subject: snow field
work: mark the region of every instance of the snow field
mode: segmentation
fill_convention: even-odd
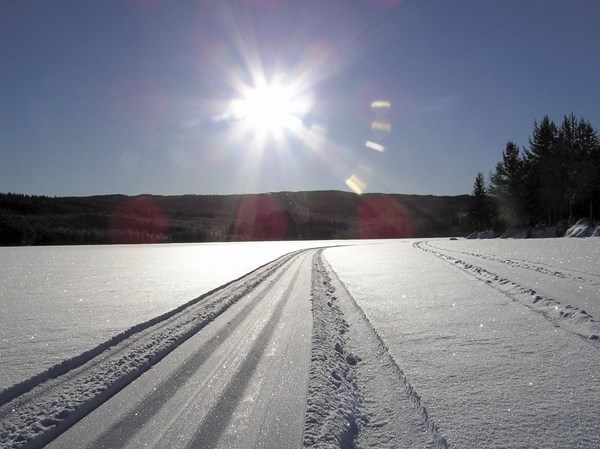
[[[289,252],[307,248],[339,244],[335,241],[298,241],[294,242],[249,242],[194,244],[86,246],[24,247],[0,247],[0,391],[46,371],[53,366],[93,348],[140,323],[145,322],[174,309]]]
[[[421,244],[447,258],[464,265],[469,264],[472,271],[480,268],[510,282],[532,289],[540,296],[558,301],[564,306],[571,306],[585,312],[591,316],[600,318],[600,239],[593,238],[579,239],[556,239],[509,240],[501,239],[477,242],[463,240],[459,241],[437,240]]]
[[[600,447],[600,419],[596,411],[600,398],[598,383],[600,356],[596,343],[558,327],[541,314],[514,300],[493,286],[456,266],[405,241],[381,245],[325,249],[324,255],[386,345],[391,355],[420,396],[423,405],[450,447],[506,448],[527,447],[561,448],[566,447]],[[436,240],[431,244],[450,246],[455,242]],[[527,257],[526,247],[521,249],[520,255]]]
[[[183,448],[222,443],[236,448],[236,441],[262,441],[269,447],[278,447],[279,427],[297,415],[287,403],[306,406],[303,446],[318,448],[406,447],[435,448],[600,447],[599,387],[600,345],[596,316],[600,268],[594,242],[582,247],[583,240],[556,239],[541,241],[450,241],[441,239],[427,242],[401,241],[362,242],[360,246],[331,247],[316,253],[312,263],[311,296],[313,327],[307,397],[292,392],[291,384],[299,384],[299,349],[283,349],[293,363],[284,361],[279,344],[290,337],[300,348],[308,333],[292,331],[291,321],[301,319],[287,299],[309,283],[307,265],[294,275],[300,256],[306,260],[314,251],[289,254],[180,307],[112,335],[111,339],[0,393],[0,448],[40,447],[61,433],[50,447],[70,447],[82,436],[92,434],[92,446],[107,444],[118,447],[157,447],[176,443]],[[206,369],[213,370],[222,392],[205,402],[183,389],[184,380]],[[140,389],[137,385],[149,384],[149,396],[137,407],[129,395]],[[183,411],[182,404],[191,407],[198,400],[207,419]],[[226,353],[226,362],[203,363],[219,351]],[[101,412],[115,423],[100,428],[96,412]],[[259,301],[261,292],[273,292],[285,299]],[[265,327],[248,330],[242,325],[264,319]],[[262,404],[258,416],[248,419],[255,404]],[[168,433],[163,425],[152,425],[156,419],[170,421]],[[270,400],[284,405],[282,411],[266,405]],[[109,407],[113,402],[123,415],[121,420]],[[201,425],[185,442],[181,435]],[[273,318],[253,307],[268,307]],[[240,334],[238,343],[228,340],[231,333]],[[169,402],[171,408],[157,410],[154,406]],[[273,418],[273,426],[257,427]],[[62,431],[86,416],[66,433]],[[203,439],[209,434],[217,435],[208,442]],[[262,390],[271,381],[268,395]],[[171,363],[157,363],[166,356]]]
[[[514,261],[510,259],[499,259],[494,256],[487,256],[461,253],[460,259],[455,257],[456,251],[440,250],[437,246],[424,242],[419,242],[414,244],[416,248],[429,252],[440,258],[453,264],[502,292],[512,299],[542,314],[555,325],[596,343],[600,343],[600,323],[584,310],[577,307],[589,306],[588,310],[592,310],[598,316],[599,302],[598,297],[594,295],[594,291],[599,289],[600,283],[579,276],[575,277],[560,271],[549,270],[538,265]],[[527,285],[534,285],[539,291],[550,292],[558,296],[560,300],[538,294],[536,290],[518,283],[523,282]],[[461,260],[466,254],[466,259],[476,259],[473,263]],[[483,261],[487,269],[473,264]],[[501,275],[490,272],[490,268],[505,274]],[[516,265],[522,272],[514,268]]]
[[[297,320],[298,316],[310,316],[310,300],[311,251],[306,251],[278,266],[273,274],[184,343],[171,352],[167,357],[52,442],[47,448],[81,447],[158,448],[167,447],[175,449],[205,447],[225,447],[233,449],[251,447],[300,447],[302,438],[310,348],[311,320]]]

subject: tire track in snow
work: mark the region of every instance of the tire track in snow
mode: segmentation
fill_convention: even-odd
[[[0,407],[0,447],[7,449],[22,447],[39,448],[46,444],[122,389],[200,330],[235,303],[255,289],[270,285],[268,280],[274,278],[273,283],[285,273],[286,267],[292,263],[295,257],[309,250],[301,250],[286,255],[194,300],[168,313],[133,328],[75,359],[62,364],[57,368],[48,370],[44,376],[37,376],[30,382],[29,389],[23,392],[13,390]]]
[[[229,322],[225,331],[214,336],[189,357],[184,363],[158,386],[154,392],[130,410],[126,416],[117,424],[108,428],[88,447],[97,449],[126,446],[136,435],[138,430],[151,420],[160,410],[155,404],[165,402],[177,392],[194,374],[206,361],[227,339],[235,330],[237,326],[246,320],[251,312],[255,309],[264,295],[268,294],[285,272],[286,264],[261,292],[260,296],[256,296],[237,313]],[[278,310],[280,316],[284,305],[281,300]],[[233,400],[230,404],[234,409],[236,404]],[[221,430],[225,428],[220,420]],[[205,445],[200,445],[196,447],[205,447]],[[220,418],[225,415],[219,414]]]
[[[491,287],[498,290],[516,302],[540,313],[554,325],[580,337],[600,349],[600,323],[584,311],[570,305],[566,305],[555,299],[545,297],[539,294],[534,290],[491,272],[483,268],[464,261],[447,253],[445,249],[439,248],[425,241],[412,243],[414,247],[431,254],[472,275],[476,278],[486,283]]]
[[[0,407],[35,388],[41,386],[52,379],[60,379],[60,381],[68,381],[70,374],[80,367],[110,350],[113,356],[119,353],[124,353],[139,340],[147,338],[145,331],[151,328],[154,334],[160,329],[170,325],[169,319],[187,310],[211,296],[231,286],[238,284],[253,275],[265,270],[271,271],[277,268],[276,264],[285,263],[297,251],[285,255],[271,262],[261,266],[241,277],[233,280],[181,305],[174,309],[142,323],[135,325],[93,348],[79,355],[64,361],[32,377],[10,387],[0,392]]]
[[[593,285],[600,285],[600,275],[583,271],[567,269],[557,269],[551,265],[540,262],[534,264],[530,261],[517,259],[503,258],[493,255],[489,255],[460,250],[445,248],[441,248],[433,242],[426,242],[427,246],[439,252],[461,254],[504,264],[509,266],[528,270],[545,275],[558,278],[589,283]]]
[[[419,394],[411,385],[402,369],[390,354],[384,341],[373,327],[362,309],[354,300],[322,255],[321,251],[314,256],[312,294],[314,322],[313,346],[304,445],[311,448],[336,447],[347,449],[362,447],[395,448],[402,447],[449,448],[448,443],[429,414]]]
[[[248,386],[264,352],[280,321],[285,307],[298,280],[301,267],[299,266],[293,278],[277,304],[268,322],[255,340],[249,352],[236,373],[228,384],[228,386],[195,433],[192,439],[187,445],[189,449],[217,447],[220,439],[226,427],[223,422],[229,421]]]

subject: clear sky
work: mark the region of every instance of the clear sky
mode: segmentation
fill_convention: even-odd
[[[243,0],[0,0],[0,192],[52,195],[133,194],[219,194],[328,189],[399,193],[450,194],[470,193],[477,171],[488,173],[499,160],[507,139],[526,146],[535,121],[547,114],[558,123],[571,111],[600,128],[600,3],[596,0]]]

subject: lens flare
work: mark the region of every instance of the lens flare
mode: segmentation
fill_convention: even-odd
[[[252,196],[242,200],[237,209],[235,228],[236,232],[235,237],[236,240],[285,240],[288,235],[291,228],[290,218],[287,212],[279,203],[275,198],[267,194],[266,195]]]
[[[383,152],[385,151],[385,147],[382,145],[378,143],[368,140],[365,143],[365,147],[379,152]]]
[[[375,111],[385,110],[389,110],[392,104],[388,101],[382,100],[376,100],[371,103],[371,108]]]
[[[312,164],[318,170],[328,170],[332,176],[359,195],[363,193],[371,175],[357,176],[362,156],[357,156],[347,147],[364,144],[367,149],[380,153],[386,151],[382,141],[391,131],[390,113],[391,103],[385,89],[375,86],[361,94],[370,106],[372,130],[366,141],[355,141],[352,133],[340,131],[353,125],[344,122],[345,115],[338,112],[346,105],[330,95],[327,84],[362,57],[360,40],[371,25],[366,25],[361,32],[339,42],[327,33],[318,37],[302,36],[290,54],[276,52],[278,46],[270,47],[268,33],[256,28],[248,5],[265,5],[269,7],[286,4],[280,0],[245,0],[241,2],[224,2],[224,26],[228,33],[222,42],[215,40],[203,41],[202,48],[208,48],[212,66],[216,66],[227,88],[218,92],[218,106],[211,109],[211,125],[224,132],[215,137],[215,148],[226,148],[219,157],[230,160],[240,167],[238,174],[231,179],[246,190],[269,190],[275,177],[297,185],[313,175]]]
[[[390,134],[391,130],[391,124],[388,120],[384,119],[377,119],[372,122],[371,128],[373,133],[377,138],[382,139],[386,137]]]
[[[168,218],[159,205],[152,198],[141,196],[126,201],[115,208],[110,218],[109,229],[110,239],[109,243],[114,244],[145,243],[161,243],[165,241],[169,227],[169,223]]]
[[[357,175],[353,174],[346,180],[346,184],[354,193],[358,195],[362,195],[366,188],[366,183],[360,179]]]
[[[359,237],[365,239],[394,238],[412,238],[416,236],[417,226],[412,216],[403,204],[390,197],[376,197],[367,198],[359,205],[357,213],[357,220]]]

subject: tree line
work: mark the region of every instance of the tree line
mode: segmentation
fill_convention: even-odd
[[[0,193],[0,245],[43,245],[202,242],[219,241],[344,239],[422,237],[464,234],[469,195],[444,197],[430,196],[383,194],[366,194],[359,196],[349,192],[329,191],[279,192],[270,194],[242,195],[192,195],[170,196],[144,195],[139,196],[111,195],[88,197],[63,197],[56,198],[9,193]]]
[[[600,199],[600,141],[598,133],[588,120],[571,115],[565,115],[559,126],[546,115],[539,123],[535,121],[528,147],[519,147],[515,142],[508,141],[499,162],[490,174],[488,184],[481,172],[475,177],[469,214],[473,228],[479,231],[493,229],[500,232],[512,228],[532,228],[538,226],[570,225],[576,218],[588,217],[593,222]]]

